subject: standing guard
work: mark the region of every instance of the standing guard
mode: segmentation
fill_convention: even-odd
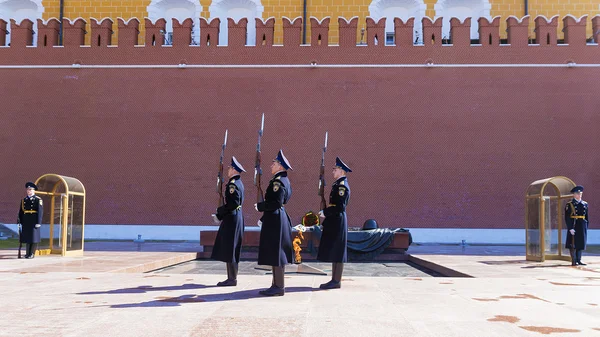
[[[329,199],[329,206],[320,211],[319,215],[326,218],[322,223],[323,231],[319,246],[317,260],[325,262],[332,262],[332,280],[326,283],[320,285],[320,289],[333,289],[340,288],[343,270],[343,263],[347,261],[347,232],[348,228],[347,221],[346,210],[350,197],[350,187],[345,173],[353,171],[338,157],[336,157],[336,163],[333,169],[333,177],[337,180],[333,183]]]
[[[259,221],[261,228],[258,258],[258,265],[268,265],[272,266],[273,274],[273,280],[270,288],[259,292],[261,295],[270,296],[283,296],[285,292],[284,281],[285,265],[293,262],[292,257],[293,248],[291,238],[291,220],[284,207],[289,200],[292,194],[291,184],[287,176],[287,170],[293,169],[281,149],[276,158],[271,165],[271,172],[274,176],[270,181],[264,196],[264,201],[255,204],[255,209],[264,214]]]
[[[32,182],[27,182],[25,185],[27,196],[21,200],[18,216],[18,222],[22,227],[20,238],[20,244],[26,243],[26,253],[25,258],[30,259],[34,258],[37,248],[37,244],[41,241],[40,236],[40,231],[43,213],[43,202],[41,198],[35,195],[35,191],[39,188]]]
[[[236,286],[237,282],[238,264],[239,264],[244,230],[244,220],[242,210],[242,206],[244,198],[244,187],[239,173],[246,172],[242,166],[235,157],[232,157],[231,165],[228,169],[228,173],[229,181],[225,188],[225,203],[221,206],[217,208],[216,214],[212,214],[213,220],[217,223],[221,222],[215,241],[211,255],[211,259],[225,262],[227,267],[227,280],[217,283],[217,286]]]
[[[585,263],[581,262],[582,252],[586,247],[588,222],[588,203],[582,200],[583,186],[576,186],[571,191],[573,194],[573,199],[566,204],[565,211],[565,221],[568,230],[565,247],[571,250],[572,266],[581,265],[586,265]]]

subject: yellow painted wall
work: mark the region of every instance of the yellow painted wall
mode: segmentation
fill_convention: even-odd
[[[115,21],[115,27],[117,17],[129,18],[136,17],[143,23],[143,18],[147,16],[146,8],[150,4],[151,0],[65,0],[65,7],[64,16],[71,19],[81,17],[89,21],[91,17],[98,19],[109,17]],[[307,18],[313,16],[320,19],[327,16],[331,16],[330,31],[330,44],[338,44],[338,16],[348,17],[359,16],[359,25],[357,33],[357,43],[360,39],[360,30],[365,27],[365,17],[369,15],[368,8],[372,0],[307,0]],[[588,37],[592,36],[591,18],[595,15],[600,13],[600,1],[596,0],[529,0],[530,30],[530,37],[535,38],[533,19],[538,15],[543,15],[549,18],[558,14],[561,18],[559,25],[559,38],[563,38],[562,29],[562,19],[565,15],[570,14],[578,18],[583,15],[588,14]],[[275,35],[275,43],[280,45],[283,41],[282,16],[292,19],[303,15],[303,0],[262,0],[264,8],[263,18],[267,18],[272,16],[276,18]],[[524,15],[524,0],[492,0],[491,16],[501,16],[501,37],[506,38],[506,26],[505,19],[512,14],[520,18]],[[44,19],[59,16],[59,0],[44,0],[43,4],[45,8]],[[427,6],[426,15],[432,18],[435,16],[434,7],[437,0],[423,0]],[[202,14],[206,19],[210,16],[208,9],[213,0],[200,0],[204,10]],[[310,44],[310,23],[307,19],[306,42]],[[142,24],[139,42],[144,43],[144,30]],[[112,43],[117,44],[117,32],[114,33]],[[89,43],[89,35],[86,35],[86,43]]]

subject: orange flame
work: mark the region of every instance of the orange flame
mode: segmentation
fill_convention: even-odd
[[[303,239],[304,239],[303,235],[301,231],[300,232],[299,230],[297,235],[293,240],[293,246],[295,254],[295,263],[300,264],[301,262],[301,257],[300,253],[302,249],[301,250],[300,244],[301,244]]]

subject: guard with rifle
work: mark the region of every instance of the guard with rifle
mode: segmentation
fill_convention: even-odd
[[[21,226],[19,238],[20,245],[19,250],[19,258],[20,256],[20,250],[22,242],[26,244],[26,253],[25,258],[30,259],[34,258],[37,249],[37,245],[40,241],[40,231],[43,213],[43,202],[41,198],[35,195],[35,191],[39,188],[32,182],[27,182],[25,185],[27,196],[21,200],[18,216],[18,222]]]
[[[291,220],[284,207],[290,199],[292,192],[291,185],[287,175],[287,170],[293,169],[281,149],[271,164],[271,172],[274,176],[270,181],[265,193],[264,200],[255,204],[255,209],[263,214],[259,222],[261,228],[258,257],[258,264],[272,266],[273,274],[273,279],[271,287],[265,290],[258,292],[262,295],[267,296],[283,296],[285,292],[284,281],[285,265],[293,262],[293,247],[291,237]]]
[[[586,249],[588,221],[588,203],[582,200],[583,186],[576,186],[571,191],[573,194],[573,199],[566,204],[565,211],[565,222],[568,230],[565,247],[570,250],[572,261],[572,266],[581,265],[587,265],[581,261],[582,251]]]
[[[223,189],[223,164],[224,152],[227,142],[227,130],[226,130],[220,158],[218,174],[217,175],[217,192],[219,196],[216,213],[212,215],[214,222],[220,224],[211,255],[211,259],[221,261],[226,263],[227,275],[227,280],[217,283],[217,286],[237,286],[237,276],[244,230],[244,220],[242,212],[242,205],[244,197],[244,187],[239,173],[245,172],[244,168],[235,157],[232,157],[231,164],[228,168],[227,175],[229,180],[225,188],[225,196]]]
[[[336,157],[336,163],[333,169],[333,176],[335,180],[332,185],[331,192],[329,196],[329,205],[324,205],[322,200],[322,209],[318,214],[326,219],[322,222],[323,231],[320,242],[318,251],[317,260],[324,262],[332,262],[332,279],[328,282],[320,285],[320,289],[332,289],[341,288],[341,282],[344,262],[347,262],[347,232],[348,228],[347,221],[346,210],[350,197],[350,188],[346,174],[353,171],[338,157]],[[321,171],[322,173],[324,164],[322,159]],[[320,182],[320,187],[323,188],[324,182]],[[323,157],[326,150],[326,144],[323,153]]]

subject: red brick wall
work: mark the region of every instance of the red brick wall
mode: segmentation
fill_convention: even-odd
[[[216,207],[215,176],[224,130],[229,129],[228,158],[234,154],[250,173],[242,175],[247,188],[245,210],[247,225],[255,225],[258,215],[251,205],[256,201],[251,174],[261,112],[266,114],[263,154],[265,188],[270,162],[281,147],[295,169],[290,175],[294,190],[288,209],[294,221],[304,212],[318,209],[317,180],[324,132],[329,131],[327,162],[328,185],[335,156],[340,155],[354,170],[349,177],[353,193],[348,212],[350,226],[359,226],[370,217],[386,227],[493,228],[523,228],[525,190],[532,181],[556,175],[566,175],[587,188],[583,198],[592,203],[592,227],[598,227],[593,210],[600,198],[597,150],[600,102],[597,90],[600,68],[384,68],[136,69],[0,69],[0,146],[3,162],[0,166],[0,222],[15,222],[24,182],[49,172],[80,178],[88,191],[86,223],[129,224],[211,224],[210,215]],[[599,46],[576,45],[540,47],[454,47],[448,46],[370,49],[354,47],[205,48],[201,47],[145,48],[110,47],[88,48],[0,48],[0,64],[111,64],[203,64],[307,64],[314,59],[320,64],[370,63],[375,64],[402,63],[484,63],[597,63],[600,56]]]

